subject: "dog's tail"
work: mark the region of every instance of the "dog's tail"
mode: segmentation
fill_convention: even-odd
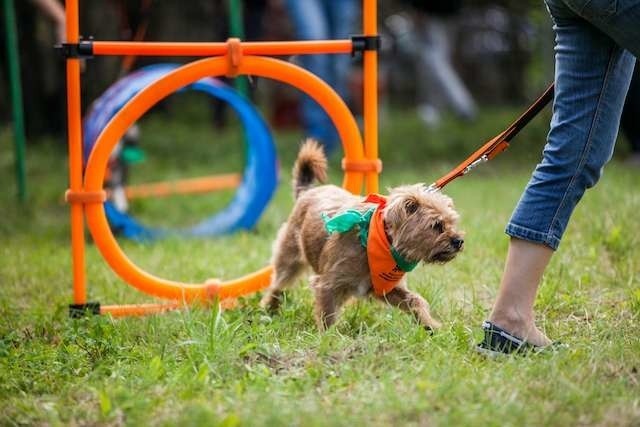
[[[294,195],[296,200],[301,193],[310,188],[314,181],[316,180],[322,183],[326,182],[327,178],[327,159],[321,145],[314,139],[308,138],[301,147],[293,169],[293,185]]]

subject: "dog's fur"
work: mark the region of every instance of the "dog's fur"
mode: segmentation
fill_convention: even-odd
[[[377,205],[363,202],[363,197],[356,196],[339,187],[333,185],[311,186],[315,180],[326,181],[327,161],[321,146],[313,140],[307,140],[302,146],[293,170],[293,184],[296,203],[288,220],[281,228],[274,244],[272,261],[274,271],[271,284],[262,299],[261,305],[272,312],[281,304],[284,289],[293,283],[306,266],[310,266],[315,273],[311,278],[311,286],[315,294],[315,311],[318,327],[323,331],[335,322],[339,310],[346,300],[354,296],[375,295],[371,283],[366,251],[361,245],[357,229],[344,233],[327,234],[321,214],[325,213],[331,217],[348,209],[355,209],[362,212]],[[426,192],[423,184],[415,184],[391,189],[383,214],[387,236],[397,250],[409,261],[431,263],[444,263],[454,258],[463,246],[462,236],[456,229],[458,215],[454,209],[452,200],[439,192]],[[424,327],[434,329],[441,325],[430,316],[428,303],[421,296],[409,290],[405,278],[381,299],[407,312],[411,312]]]

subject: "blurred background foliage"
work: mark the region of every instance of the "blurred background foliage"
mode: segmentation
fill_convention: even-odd
[[[479,106],[507,106],[522,105],[535,97],[552,78],[552,50],[553,42],[550,22],[542,1],[503,0],[499,1],[470,0],[463,2],[447,2],[457,10],[446,17],[452,64]],[[229,36],[229,5],[227,0],[161,1],[135,0],[82,0],[81,5],[81,34],[100,40],[132,40],[140,28],[145,27],[143,41],[223,41]],[[64,63],[52,49],[56,41],[56,31],[49,18],[37,10],[34,0],[16,2],[27,133],[30,144],[42,140],[41,136],[53,136],[63,145],[65,130]],[[428,24],[420,18],[420,3],[439,3],[402,0],[379,1],[380,30],[383,40],[380,69],[381,105],[402,109],[411,109],[421,102],[416,85],[425,75],[410,54],[420,48],[412,35]],[[244,14],[246,40],[293,40],[293,32],[283,0],[244,0]],[[82,81],[83,106],[84,110],[123,73],[123,59],[115,57],[100,57],[87,61]],[[295,123],[295,118],[276,118],[279,108],[294,115],[295,108],[286,106],[288,100],[296,104],[290,89],[254,81],[253,99],[277,126],[280,122]],[[0,74],[0,125],[7,125],[11,120],[6,62],[3,58]],[[155,62],[185,62],[190,58],[136,58],[132,68]],[[349,85],[357,101],[360,82],[354,76]],[[411,24],[398,30],[398,15]],[[359,107],[355,101],[351,106],[357,114]]]

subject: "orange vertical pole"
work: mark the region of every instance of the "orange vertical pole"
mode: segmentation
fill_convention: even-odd
[[[69,160],[69,183],[71,191],[81,191],[83,186],[82,165],[81,107],[80,92],[80,58],[67,58],[66,63],[67,97],[68,146]],[[71,223],[71,236],[73,283],[73,298],[75,304],[86,304],[85,249],[83,207],[82,203],[71,203],[70,209]],[[66,0],[66,31],[67,43],[79,43],[79,21],[78,0]]]
[[[364,81],[363,85],[364,89],[364,150],[365,158],[373,160],[378,158],[378,53],[374,50],[364,51]],[[363,0],[363,31],[365,36],[377,36],[377,0]],[[365,176],[365,194],[374,193],[379,191],[379,181],[378,172],[367,172]]]

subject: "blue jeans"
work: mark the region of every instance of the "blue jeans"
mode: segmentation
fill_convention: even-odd
[[[555,94],[551,124],[542,160],[537,166],[506,228],[506,233],[513,237],[546,245],[555,250],[558,246],[574,209],[586,190],[596,184],[600,177],[604,166],[611,158],[619,126],[623,105],[634,68],[634,55],[640,55],[640,0],[545,0],[552,18],[556,35],[555,60]]]
[[[287,5],[297,38],[301,40],[328,39],[347,39],[354,33],[355,25],[359,12],[359,0],[287,0]],[[346,99],[348,92],[347,86],[351,59],[348,55],[300,55],[300,62],[303,67],[317,75],[335,89],[342,98]],[[301,102],[301,112],[306,135],[317,139],[324,144],[327,151],[331,151],[339,145],[339,136],[330,118],[318,104],[305,94]]]

